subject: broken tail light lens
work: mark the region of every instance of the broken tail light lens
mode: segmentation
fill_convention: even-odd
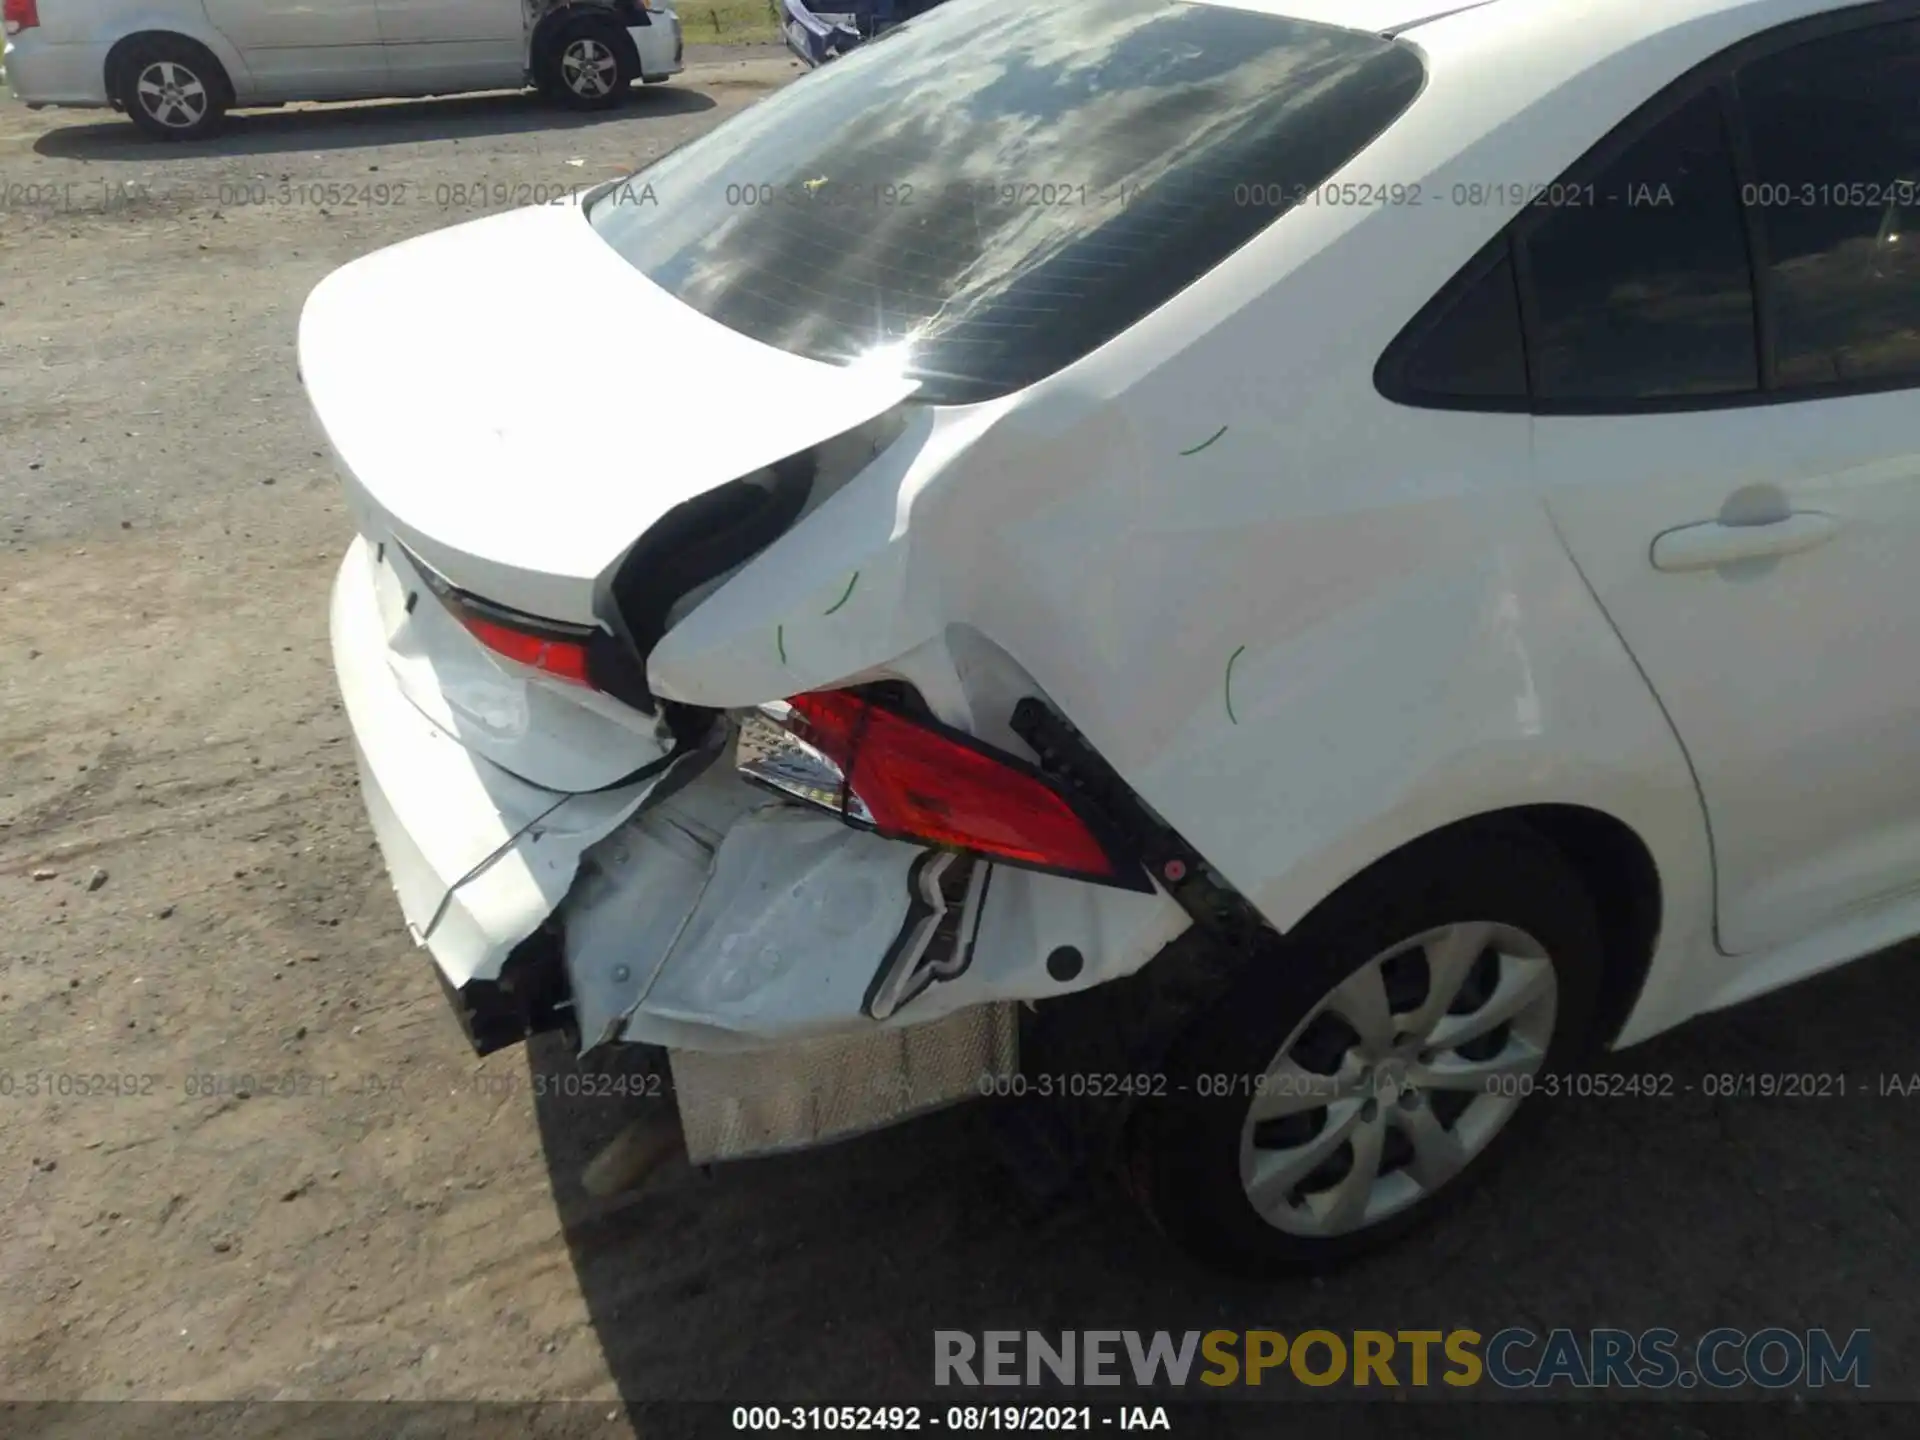
[[[884,708],[851,691],[802,694],[773,709],[773,720],[799,744],[762,745],[760,755],[741,762],[744,773],[791,796],[839,812],[845,820],[885,836],[980,854],[996,861],[1129,889],[1151,889],[1140,865],[1105,827],[1033,766],[942,725]]]

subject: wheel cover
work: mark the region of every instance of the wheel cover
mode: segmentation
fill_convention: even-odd
[[[1487,921],[1448,925],[1404,940],[1375,956],[1322,998],[1287,1038],[1263,1075],[1254,1081],[1240,1139],[1240,1176],[1248,1200],[1267,1223],[1290,1234],[1323,1239],[1375,1225],[1443,1188],[1483,1151],[1522,1103],[1551,1043],[1557,1006],[1557,982],[1552,961],[1541,943],[1519,929]]]
[[[205,84],[192,70],[177,61],[157,61],[143,68],[136,79],[136,97],[143,111],[157,123],[171,129],[187,129],[205,119],[211,99]]]
[[[585,98],[603,98],[613,91],[618,72],[618,64],[610,48],[596,38],[582,37],[569,42],[562,51],[560,63],[563,80],[571,90]]]

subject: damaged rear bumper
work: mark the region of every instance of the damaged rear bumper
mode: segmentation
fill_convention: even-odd
[[[351,729],[364,804],[414,942],[428,948],[473,1040],[482,1054],[546,1026],[552,986],[526,958],[508,963],[567,895],[583,852],[629,817],[657,782],[648,780],[620,790],[572,795],[532,785],[460,744],[413,706],[389,667],[387,638],[365,540],[355,540],[335,577],[329,630],[336,676]],[[514,1015],[528,1011],[515,1033]]]
[[[571,1030],[584,1052],[620,1042],[664,1048],[674,1072],[691,1155],[703,1160],[789,1149],[873,1128],[977,1093],[1014,1068],[1012,1004],[1090,987],[1135,970],[1186,924],[1183,912],[1164,896],[1097,887],[887,840],[747,783],[734,766],[737,731],[722,751],[685,756],[658,775],[619,791],[569,794],[532,785],[460,745],[414,705],[391,672],[380,605],[360,540],[337,575],[331,612],[334,660],[355,743],[366,807],[412,936],[429,951],[474,1047],[483,1054],[547,1029]]]

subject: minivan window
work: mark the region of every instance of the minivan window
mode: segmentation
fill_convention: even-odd
[[[1759,372],[1753,285],[1738,185],[1716,91],[1700,93],[1651,128],[1601,171],[1562,188],[1578,203],[1555,207],[1524,242],[1534,302],[1527,342],[1536,406],[1615,404],[1669,398],[1737,395],[1758,390]]]
[[[1751,146],[1755,176],[1744,197],[1760,218],[1770,282],[1777,386],[1783,390],[1920,377],[1920,22],[1863,28],[1799,45],[1744,66],[1737,80]]]
[[[1166,301],[1247,242],[1364,148],[1408,106],[1425,80],[1418,52],[1400,42],[1340,27],[1180,0],[1091,0],[1036,8],[985,0],[953,0],[782,90],[604,194],[588,210],[597,231],[648,278],[719,323],[786,351],[841,364],[883,355],[937,403],[968,403],[1014,392],[1087,354]]]

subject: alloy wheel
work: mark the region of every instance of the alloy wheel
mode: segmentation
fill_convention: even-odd
[[[582,37],[569,42],[561,53],[560,66],[564,81],[571,90],[585,99],[601,99],[612,92],[618,72],[617,60],[606,44],[592,37]]]
[[[1451,924],[1404,940],[1370,959],[1318,1001],[1253,1084],[1241,1135],[1240,1176],[1248,1201],[1268,1223],[1287,1233],[1323,1239],[1379,1223],[1438,1191],[1485,1149],[1528,1094],[1554,1032],[1558,993],[1553,962],[1539,942],[1519,929],[1489,922]]]
[[[167,128],[185,130],[198,124],[207,116],[210,100],[206,85],[194,72],[178,62],[162,60],[148,65],[140,73],[136,81],[135,91],[140,105],[155,122]]]

